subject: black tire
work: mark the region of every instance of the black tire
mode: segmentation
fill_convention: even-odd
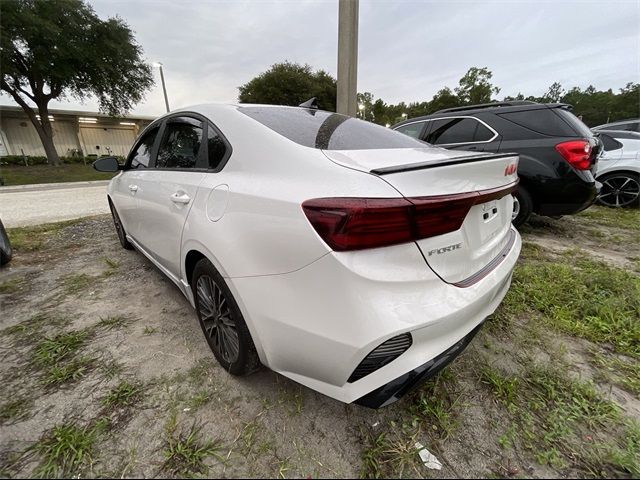
[[[113,204],[109,200],[109,204],[113,219],[117,235],[122,247],[128,250],[133,250],[134,248],[132,244],[127,240],[125,231],[118,214]]]
[[[261,365],[250,333],[238,306],[225,281],[208,259],[202,259],[196,264],[191,280],[191,287],[193,292],[198,319],[206,340],[219,363],[226,370],[233,375],[242,376],[250,374],[259,369]]]
[[[3,225],[0,220],[0,266],[3,266],[10,262],[12,255],[12,250],[9,238]]]
[[[601,205],[613,208],[635,208],[640,206],[640,175],[629,172],[614,172],[603,176],[597,179],[602,183],[602,188],[596,202]]]
[[[529,193],[524,187],[520,186],[513,195],[514,197],[514,215],[512,219],[513,224],[517,229],[524,224],[529,218],[532,212],[533,206],[533,202]]]

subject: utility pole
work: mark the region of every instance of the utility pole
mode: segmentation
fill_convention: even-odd
[[[166,107],[166,112],[169,113],[170,111],[168,99],[163,71],[163,64],[157,61],[154,65],[158,67],[159,69],[164,96],[165,103]]]
[[[357,106],[357,65],[358,43],[358,22],[359,0],[339,0],[338,37],[338,64],[337,95],[337,113],[340,113],[352,116],[356,116]]]

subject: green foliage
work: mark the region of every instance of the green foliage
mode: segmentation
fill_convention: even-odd
[[[103,400],[103,405],[112,408],[119,408],[130,407],[139,401],[142,396],[142,386],[138,383],[133,383],[127,380],[122,380],[117,386],[113,388]]]
[[[245,84],[239,87],[239,102],[244,103],[270,104],[296,106],[313,97],[317,97],[318,106],[324,110],[335,111],[336,106],[337,82],[333,77],[323,70],[313,72],[311,66],[288,62],[273,64],[270,69],[262,73]]]
[[[491,102],[492,95],[499,93],[500,88],[493,86],[490,81],[492,77],[492,72],[486,67],[482,68],[472,67],[467,72],[459,81],[459,86],[454,89],[461,103],[466,104],[479,104]]]
[[[193,427],[185,434],[181,434],[176,437],[172,435],[168,440],[164,453],[165,458],[164,469],[174,475],[183,477],[184,476],[198,474],[207,474],[208,468],[204,462],[208,457],[213,457],[222,463],[224,459],[220,452],[222,448],[219,442],[203,440],[200,435],[201,429]]]
[[[81,101],[93,96],[97,97],[101,109],[113,115],[129,110],[142,99],[145,92],[153,83],[151,68],[143,59],[141,47],[136,43],[132,31],[119,16],[101,21],[90,5],[81,0],[40,1],[36,0],[15,0],[2,3],[2,14],[0,18],[0,70],[2,74],[0,89],[8,93],[25,111],[30,118],[43,143],[50,163],[59,164],[58,156],[53,146],[51,125],[48,119],[48,104],[52,99],[73,98]],[[37,119],[29,103],[36,103],[41,120]]]

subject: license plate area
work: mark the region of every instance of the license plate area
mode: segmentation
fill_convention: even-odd
[[[497,200],[494,200],[481,204],[481,211],[483,222],[486,223],[490,222],[498,216],[498,204]]]

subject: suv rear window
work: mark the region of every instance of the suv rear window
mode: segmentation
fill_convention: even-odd
[[[516,124],[538,133],[545,135],[551,136],[572,137],[578,134],[585,135],[580,128],[580,123],[589,132],[587,127],[576,117],[568,111],[560,108],[539,108],[535,109],[505,113],[498,113],[499,116]],[[587,135],[591,136],[593,135],[587,132]]]
[[[330,150],[388,149],[399,148],[424,148],[428,146],[423,142],[387,128],[340,114],[318,110],[292,107],[247,107],[238,107],[239,111],[292,141],[307,147]]]

